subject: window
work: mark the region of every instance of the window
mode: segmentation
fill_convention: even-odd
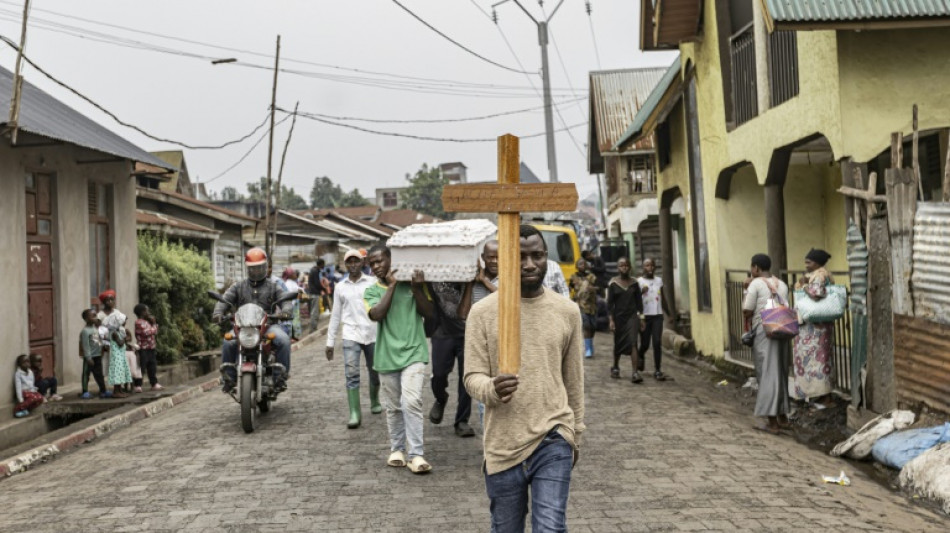
[[[398,203],[398,192],[383,192],[383,207],[397,207]]]
[[[90,292],[92,304],[98,304],[98,294],[111,287],[111,274],[110,223],[110,187],[102,184],[90,183],[88,189],[89,237],[90,269]]]
[[[544,231],[540,231],[547,247],[549,259],[559,263],[569,263],[573,264],[575,261],[574,251],[569,233],[554,231]]]
[[[693,233],[695,250],[695,269],[698,306],[701,311],[712,311],[709,257],[705,220],[705,208],[699,134],[695,75],[688,75],[689,79],[687,83],[685,99],[687,140],[690,189],[690,202],[692,214]]]

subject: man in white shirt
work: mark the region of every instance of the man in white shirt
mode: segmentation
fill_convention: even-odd
[[[543,282],[543,286],[548,288],[560,294],[565,297],[570,299],[570,290],[564,277],[563,273],[559,264],[553,260],[547,259],[547,270]]]
[[[637,279],[642,292],[644,321],[645,327],[641,330],[639,348],[639,371],[643,371],[645,363],[644,357],[652,341],[654,356],[654,376],[657,381],[664,381],[666,378],[661,369],[662,346],[661,348],[665,306],[662,296],[663,283],[661,278],[655,276],[655,263],[653,259],[647,258],[642,263],[643,275]]]
[[[330,321],[328,328],[326,354],[328,361],[333,359],[337,331],[342,320],[343,328],[342,333],[345,373],[349,413],[348,428],[352,429],[359,428],[361,421],[360,396],[359,392],[360,380],[359,360],[361,351],[365,357],[365,362],[370,378],[370,389],[371,413],[376,414],[383,412],[378,398],[380,383],[378,373],[373,370],[373,360],[377,331],[377,325],[369,319],[363,297],[365,290],[376,282],[376,278],[362,273],[364,260],[359,250],[350,250],[345,254],[344,263],[349,275],[336,285]]]

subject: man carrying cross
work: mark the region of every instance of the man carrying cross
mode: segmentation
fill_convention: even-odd
[[[577,445],[584,428],[583,335],[580,315],[575,303],[542,286],[547,267],[547,249],[541,234],[533,226],[523,225],[520,230],[521,262],[521,327],[526,334],[522,336],[520,371],[515,375],[500,372],[498,362],[498,295],[493,293],[472,307],[467,324],[465,349],[467,356],[465,385],[471,395],[486,405],[484,439],[486,489],[491,503],[492,532],[523,530],[530,486],[532,531],[564,531],[572,467],[578,456]]]
[[[574,211],[577,203],[576,189],[570,184],[519,184],[518,138],[508,135],[499,138],[499,185],[483,184],[457,185],[443,189],[443,204],[446,210],[475,212],[498,211],[499,271],[498,291],[476,303],[470,311],[465,338],[467,361],[464,382],[471,396],[486,405],[484,437],[486,489],[491,502],[492,532],[523,531],[530,489],[533,531],[566,531],[566,512],[572,467],[578,456],[579,438],[584,430],[583,339],[580,315],[574,303],[543,287],[547,266],[547,247],[540,232],[532,226],[520,225],[520,211]]]

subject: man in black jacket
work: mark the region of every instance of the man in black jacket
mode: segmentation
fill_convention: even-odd
[[[247,278],[231,286],[222,297],[231,305],[230,309],[235,311],[246,303],[255,303],[261,306],[266,313],[275,313],[274,304],[282,292],[276,283],[267,277],[268,261],[266,253],[261,248],[253,248],[245,254]],[[290,338],[279,324],[275,323],[269,326],[266,334],[273,334],[272,346],[276,349],[277,366],[274,370],[274,381],[278,391],[285,388],[286,375],[289,371],[291,344]],[[238,339],[223,342],[221,371],[222,377],[222,390],[227,393],[231,392],[236,385],[237,372],[236,367],[239,350]],[[225,312],[229,311],[229,305],[219,301],[213,310],[212,321],[217,324],[221,324]],[[289,320],[292,312],[292,301],[282,303],[278,314]]]

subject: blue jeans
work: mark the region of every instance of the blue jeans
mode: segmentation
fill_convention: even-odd
[[[290,370],[290,363],[291,343],[290,338],[280,325],[274,324],[268,328],[267,333],[276,335],[271,342],[273,347],[276,351],[275,356],[278,363],[284,366],[285,370],[285,376]],[[230,341],[224,341],[222,348],[222,362],[231,364],[232,365],[237,363],[239,351],[238,339]],[[234,378],[235,374],[230,377]]]
[[[373,368],[373,363],[375,343],[363,344],[343,339],[344,366],[346,385],[347,389],[359,388],[360,384],[360,370],[359,365],[361,352],[365,355],[365,362],[369,375],[371,387],[378,388],[380,384],[379,374]]]
[[[528,459],[521,464],[499,473],[485,476],[487,494],[490,500],[491,522],[491,532],[496,533],[523,532],[527,513],[530,487],[531,501],[532,532],[566,531],[566,512],[573,461],[573,448],[555,430],[549,432],[541,443]]]

